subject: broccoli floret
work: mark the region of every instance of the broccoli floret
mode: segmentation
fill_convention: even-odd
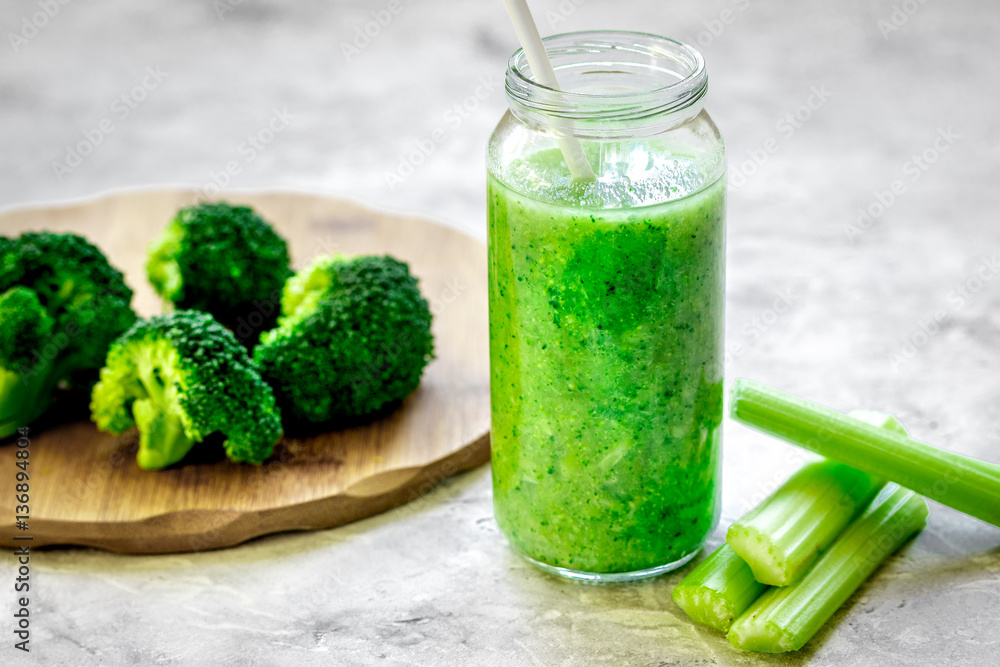
[[[264,378],[273,386],[283,412],[300,423],[346,421],[376,413],[407,397],[418,385],[424,368],[433,356],[432,314],[406,264],[388,256],[323,256],[288,280],[282,295],[282,314],[277,328],[265,333],[253,354]]]
[[[159,469],[180,461],[194,445],[214,433],[220,432],[227,438],[223,445],[230,461],[259,464],[269,457],[282,432],[280,416],[272,390],[264,381],[236,337],[206,313],[195,311],[177,311],[140,321],[113,344],[92,395],[91,406],[92,418],[101,430],[118,434],[137,424],[141,436],[137,462],[143,469]]]
[[[111,266],[101,251],[79,235],[33,232],[14,238],[0,238],[0,437],[5,437],[28,425],[44,413],[55,397],[55,390],[62,384],[71,389],[89,390],[103,364],[110,343],[133,324],[136,318],[130,306],[132,292],[125,283],[122,274]]]
[[[38,398],[32,395],[45,389],[48,394],[55,387],[39,381],[33,385],[34,391],[30,391],[28,380],[35,362],[36,342],[50,339],[53,322],[33,291],[24,287],[15,287],[0,295],[0,370],[0,404],[2,408],[2,435],[6,437],[16,431],[18,427],[31,421],[30,407]]]
[[[264,220],[250,208],[220,202],[202,204],[182,209],[148,248],[147,274],[155,290],[172,308],[200,310],[212,314],[220,323],[234,331],[238,339],[250,348],[257,340],[260,332],[273,327],[278,315],[281,290],[291,272],[286,241]]]

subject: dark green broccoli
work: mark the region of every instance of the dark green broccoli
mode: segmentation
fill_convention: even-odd
[[[148,248],[147,274],[155,290],[175,308],[200,310],[211,314],[221,323],[232,330],[245,346],[253,346],[262,331],[272,328],[278,315],[281,289],[291,272],[286,241],[264,220],[250,208],[221,202],[201,204],[182,209]]]
[[[91,403],[92,418],[101,430],[118,434],[137,424],[141,438],[136,462],[144,469],[162,468],[180,461],[193,446],[211,434],[220,432],[227,438],[223,444],[227,455],[233,461],[260,464],[271,455],[273,446],[282,435],[281,420],[271,388],[265,383],[235,336],[206,313],[195,311],[177,311],[138,322],[112,345],[98,383],[94,386]]]
[[[110,343],[133,324],[136,318],[130,306],[132,292],[124,282],[122,274],[111,266],[101,251],[79,235],[35,232],[12,238],[0,237],[0,437],[9,436],[41,416],[50,405],[59,386],[87,391],[96,379],[98,370],[103,364]]]
[[[275,390],[284,413],[299,422],[347,421],[376,413],[407,397],[418,385],[424,368],[433,355],[430,310],[406,264],[388,256],[367,256],[355,258],[323,256],[288,280],[281,299],[282,313],[278,328],[265,333],[253,354],[263,376]]]

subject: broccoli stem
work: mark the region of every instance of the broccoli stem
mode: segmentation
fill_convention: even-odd
[[[1000,526],[1000,466],[937,448],[892,431],[742,378],[733,385],[730,407],[733,419],[808,450],[894,482],[939,502],[996,526]]]
[[[42,369],[14,371],[0,367],[0,438],[5,438],[16,433],[18,429],[27,426],[43,414],[49,406],[52,394],[58,382],[63,365],[52,362]]]
[[[154,398],[136,399],[132,407],[133,416],[139,429],[140,443],[137,459],[138,466],[147,470],[163,468],[179,461],[190,451],[196,440],[187,436],[180,415],[168,409],[164,410],[161,402]]]
[[[132,405],[132,413],[140,434],[140,446],[137,455],[137,464],[144,469],[157,469],[166,467],[180,461],[190,450],[197,440],[188,436],[181,418],[181,412],[162,378],[163,369],[153,350],[147,350],[137,365],[139,380],[146,393],[146,398],[137,398]]]
[[[24,407],[25,387],[18,373],[5,369],[0,372],[0,437],[5,438],[15,433],[19,427],[27,423],[24,419]]]
[[[756,580],[750,568],[728,544],[724,543],[693,570],[687,577],[674,587],[671,596],[674,602],[679,606],[694,620],[726,633],[735,619],[741,616],[746,610],[768,587]]]
[[[791,585],[773,588],[763,594],[731,627],[728,637],[731,644],[739,649],[773,653],[798,650],[807,643],[835,612],[874,571],[887,558],[924,527],[928,511],[925,501],[913,492],[892,484],[887,486],[860,518],[853,522],[803,577]]]

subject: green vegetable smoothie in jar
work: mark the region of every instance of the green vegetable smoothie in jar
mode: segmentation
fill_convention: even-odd
[[[548,37],[545,44],[560,83],[559,91],[536,84],[521,50],[511,58],[505,81],[510,107],[491,138],[488,153],[488,183],[493,490],[496,521],[514,549],[543,568],[570,577],[601,581],[626,580],[666,572],[691,560],[717,521],[721,439],[724,282],[725,153],[719,132],[700,105],[708,83],[702,56],[685,44],[652,35],[617,32],[587,32]],[[574,179],[564,157],[568,134],[576,138],[596,177]]]

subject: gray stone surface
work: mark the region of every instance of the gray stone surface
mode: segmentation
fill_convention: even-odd
[[[826,2],[533,0],[542,32],[606,27],[647,30],[701,44],[713,83],[709,107],[729,142],[733,178],[729,214],[728,333],[730,377],[750,376],[843,409],[862,406],[894,411],[917,436],[965,453],[1000,461],[1000,280],[996,280],[1000,191],[995,184],[1000,118],[996,112],[1000,9],[991,2]],[[734,652],[722,638],[690,625],[668,599],[678,574],[634,585],[599,587],[562,582],[536,572],[509,553],[491,518],[488,469],[457,477],[410,506],[337,530],[269,537],[224,552],[135,558],[76,548],[38,553],[33,561],[33,652],[27,657],[14,653],[9,632],[14,595],[4,583],[2,664],[91,665],[737,665],[768,662],[824,665],[997,664],[1000,599],[1000,531],[935,505],[926,531],[873,577],[800,656],[769,661]],[[0,207],[51,202],[127,187],[167,184],[205,185],[232,160],[239,164],[231,188],[306,189],[355,198],[376,206],[422,213],[484,238],[483,147],[506,102],[498,83],[515,39],[499,1],[401,0],[402,11],[348,61],[341,48],[386,0],[282,3],[276,1],[70,2],[15,51],[8,38],[38,11],[37,0],[4,0],[0,19]],[[795,468],[799,452],[729,422],[725,432],[724,526]],[[414,173],[390,189],[385,175],[438,126],[445,136]],[[60,179],[52,166],[107,117],[114,125],[94,151]],[[294,119],[251,159],[239,144],[266,126],[277,108]],[[168,75],[123,117],[120,98],[141,83],[149,66]],[[862,207],[877,213],[865,232],[848,237]],[[895,201],[880,212],[877,199],[899,179]],[[896,30],[882,34],[878,21],[890,21],[896,5]],[[804,110],[815,86],[826,100]],[[0,578],[14,577],[11,559],[4,558]],[[798,111],[804,120],[796,127],[781,119]],[[912,160],[927,150],[925,170]]]

